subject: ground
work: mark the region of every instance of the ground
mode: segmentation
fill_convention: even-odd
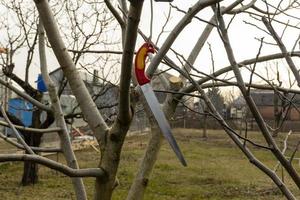
[[[249,162],[230,140],[223,131],[218,131],[208,130],[208,139],[202,139],[202,132],[198,130],[180,129],[176,129],[174,132],[182,149],[188,163],[188,167],[182,167],[167,144],[168,143],[164,143],[147,189],[145,200],[151,200],[155,199],[164,200],[263,200],[278,200],[285,199],[270,179]],[[34,186],[20,187],[19,183],[21,178],[22,168],[22,163],[9,163],[0,165],[0,199],[11,200],[20,199],[29,200],[50,200],[75,199],[70,179],[59,173],[44,167],[40,167],[40,182]],[[141,136],[132,136],[127,138],[122,155],[118,176],[120,183],[113,197],[114,200],[124,200],[145,149],[149,135],[143,135]],[[99,155],[93,148],[88,149],[76,152],[81,167],[96,167]],[[273,169],[276,163],[272,155],[265,150],[261,150],[256,148],[252,148],[256,156]],[[291,187],[296,196],[300,199],[300,193],[296,186],[291,184],[287,174],[279,168],[278,174],[284,177],[285,182]],[[93,178],[85,178],[84,181],[86,185],[89,199],[92,199],[93,191]],[[300,135],[294,134],[289,139],[289,153],[296,146],[296,142],[300,139]],[[249,132],[247,137],[252,138],[261,144],[264,144],[260,134]],[[62,161],[63,156],[51,156],[52,159]],[[293,162],[299,172],[300,170],[298,162]],[[1,142],[0,150],[4,148]],[[284,138],[285,134],[283,134],[280,139]],[[300,157],[300,153],[296,156]]]

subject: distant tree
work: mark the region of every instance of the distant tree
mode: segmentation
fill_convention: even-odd
[[[0,65],[2,66],[2,73],[5,77],[6,80],[10,80],[15,83],[24,90],[25,93],[37,101],[41,102],[43,94],[30,83],[29,79],[34,77],[30,73],[33,63],[33,59],[34,55],[37,50],[38,31],[37,30],[37,16],[38,14],[36,10],[27,7],[21,9],[21,6],[18,1],[0,1],[0,5],[5,7],[10,17],[9,19],[2,19],[0,22],[0,27],[3,27],[2,33],[7,39],[5,46],[7,51],[1,55],[2,61]],[[21,182],[23,186],[37,183],[38,179],[38,164],[31,161],[25,161],[24,164],[22,180]],[[45,121],[41,121],[41,110],[37,109],[34,106],[31,122],[32,120],[31,128],[47,128],[53,123],[54,119],[52,111],[47,111],[47,117]],[[28,131],[21,131],[22,136],[27,144],[33,147],[39,147],[41,142],[42,133],[35,133]],[[25,74],[24,78],[17,74],[15,61],[17,60],[16,55],[21,52],[24,52],[24,62],[22,66],[25,70]],[[9,112],[8,115],[9,119],[15,124],[24,126],[21,120]],[[12,19],[14,19],[15,25],[13,26],[10,24]],[[4,102],[6,109],[8,109],[8,102]],[[4,116],[2,112],[0,116]],[[26,18],[31,20],[26,21]],[[7,97],[6,101],[8,101]]]
[[[206,93],[207,95],[211,100],[216,109],[219,113],[222,113],[224,109],[225,106],[224,105],[225,103],[224,98],[221,93],[220,88],[216,87],[211,87],[213,88],[208,89],[207,93]]]

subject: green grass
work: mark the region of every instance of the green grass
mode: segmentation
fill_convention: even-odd
[[[188,167],[182,167],[167,144],[164,143],[150,180],[149,185],[146,191],[145,200],[151,200],[155,199],[164,200],[252,200],[278,200],[285,199],[280,192],[269,178],[250,163],[225,134],[223,131],[209,131],[207,140],[201,139],[201,131],[178,129],[174,131],[188,163]],[[40,181],[37,185],[24,187],[20,187],[19,184],[22,172],[22,163],[9,163],[0,165],[0,199],[10,200],[19,199],[42,200],[63,199],[75,199],[70,179],[59,173],[44,167],[40,167]],[[147,144],[149,136],[134,136],[127,138],[122,155],[118,176],[120,183],[114,195],[114,200],[122,200],[126,198],[127,193]],[[76,152],[81,167],[97,167],[98,154],[92,149]],[[249,146],[258,158],[271,167],[275,166],[276,162],[272,155],[268,151]],[[92,199],[94,187],[94,182],[93,178],[85,178],[84,180],[89,198]],[[285,171],[284,174],[284,180],[298,198],[300,198],[300,192],[291,181]],[[287,153],[290,154],[300,137],[293,134],[289,140],[290,148]],[[265,144],[258,133],[249,133],[248,137],[261,144]],[[63,159],[60,155],[58,160],[62,161]],[[295,163],[299,172],[300,170],[297,163]],[[282,135],[278,140],[285,138]],[[56,155],[51,157],[56,160]],[[281,170],[278,171],[279,175],[281,175]]]

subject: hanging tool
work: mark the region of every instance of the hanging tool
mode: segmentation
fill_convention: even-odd
[[[162,110],[158,101],[150,84],[150,80],[145,74],[145,61],[149,53],[150,54],[154,54],[155,51],[153,45],[150,43],[146,42],[141,46],[136,55],[135,60],[135,72],[137,81],[145,97],[146,101],[158,124],[162,133],[170,145],[183,166],[187,166],[186,162],[182,153],[173,135],[172,134],[170,126]]]

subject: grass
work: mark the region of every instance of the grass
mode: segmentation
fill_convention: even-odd
[[[177,160],[168,145],[164,143],[150,180],[149,185],[146,191],[145,200],[151,200],[155,199],[164,200],[250,200],[278,200],[285,199],[270,179],[249,162],[245,157],[235,146],[223,131],[209,131],[207,140],[201,139],[201,131],[182,129],[177,129],[174,131],[188,163],[188,167],[182,167]],[[46,200],[75,199],[70,179],[59,173],[44,167],[40,167],[40,181],[37,185],[24,187],[20,187],[19,184],[22,172],[22,163],[7,163],[0,166],[0,199],[11,200],[20,199],[29,200],[36,200],[41,199]],[[149,136],[130,136],[126,141],[122,155],[118,176],[120,184],[115,193],[113,199],[116,200],[121,200],[125,199],[127,193],[147,144]],[[81,167],[97,167],[98,154],[92,149],[76,152]],[[265,150],[256,148],[252,148],[254,154],[266,164],[271,167],[275,166],[276,162],[271,154]],[[89,198],[92,199],[94,184],[93,186],[94,178],[85,178],[84,180]],[[285,172],[284,180],[297,197],[300,198],[300,192],[292,183]],[[249,133],[249,137],[259,143],[264,144],[262,139],[258,133]],[[290,147],[294,146],[300,137],[293,134],[289,140]],[[60,156],[57,158],[61,161],[64,159]],[[56,155],[51,158],[56,159]],[[289,155],[292,149],[289,149]]]

